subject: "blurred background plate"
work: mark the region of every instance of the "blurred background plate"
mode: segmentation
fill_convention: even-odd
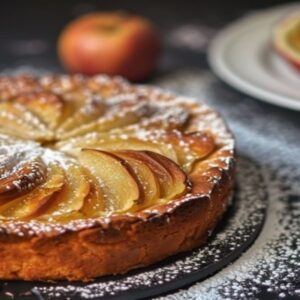
[[[275,52],[272,48],[272,32],[275,25],[284,17],[291,12],[300,8],[300,4],[289,4],[291,5],[282,6],[253,13],[233,23],[220,32],[212,43],[209,52],[209,61],[211,66],[215,73],[228,84],[245,93],[267,102],[291,109],[300,110],[300,75],[280,57]]]

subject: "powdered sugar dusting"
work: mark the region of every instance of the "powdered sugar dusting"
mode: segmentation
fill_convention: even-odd
[[[297,279],[300,275],[299,270],[299,236],[298,232],[299,224],[299,212],[291,211],[286,205],[292,196],[296,202],[300,201],[298,197],[294,195],[295,191],[289,187],[291,182],[290,179],[285,179],[279,174],[275,175],[264,169],[264,175],[267,182],[270,200],[267,221],[261,234],[252,247],[235,263],[202,283],[197,284],[186,291],[181,291],[174,296],[166,297],[168,299],[190,299],[194,294],[201,295],[200,299],[230,299],[253,298],[259,293],[276,294],[283,298],[290,295],[300,295],[300,291],[297,287]],[[285,168],[284,173],[289,170]]]
[[[162,263],[156,266],[134,272],[128,275],[99,279],[94,282],[85,284],[60,283],[44,285],[42,283],[34,286],[32,290],[39,293],[44,297],[53,299],[82,297],[84,299],[91,299],[116,295],[120,295],[128,290],[134,295],[141,289],[152,287],[162,287],[169,283],[178,281],[180,284],[180,279],[186,276],[191,276],[191,282],[197,278],[202,278],[214,272],[231,261],[235,257],[252,241],[259,232],[264,220],[265,211],[267,203],[266,192],[266,188],[259,168],[243,158],[240,162],[238,172],[238,190],[236,194],[234,204],[228,213],[226,220],[222,225],[215,236],[210,241],[207,245],[190,253],[170,260]]]
[[[298,135],[298,130],[292,121],[293,113],[285,111],[266,105],[262,105],[250,98],[236,93],[220,83],[212,73],[208,71],[203,72],[186,70],[160,80],[162,86],[190,96],[199,96],[208,100],[210,104],[220,109],[237,137],[239,153],[245,153],[264,167],[263,172],[269,196],[269,205],[266,222],[263,230],[256,242],[241,258],[212,277],[187,289],[160,299],[251,299],[267,297],[272,299],[285,298],[291,296],[296,298],[300,296],[299,280],[300,276],[300,252],[299,241],[300,215],[299,180],[300,174],[299,153],[300,141],[294,137]]]

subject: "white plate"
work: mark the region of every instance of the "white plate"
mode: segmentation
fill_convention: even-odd
[[[219,33],[213,41],[209,50],[209,61],[212,68],[223,80],[237,89],[245,93],[264,101],[291,109],[300,110],[300,73],[298,73],[283,59],[276,54],[272,48],[272,31],[276,23],[288,14],[296,9],[300,10],[300,4],[296,4],[269,9],[257,12],[245,17],[230,25]]]

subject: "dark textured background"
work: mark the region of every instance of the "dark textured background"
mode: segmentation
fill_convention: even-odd
[[[135,0],[89,0],[85,1],[63,0],[29,0],[25,1],[15,0],[1,0],[0,9],[0,68],[17,66],[24,63],[54,71],[62,71],[55,52],[55,45],[58,34],[65,24],[78,15],[95,10],[123,10],[144,15],[154,21],[166,36],[169,30],[176,25],[186,22],[197,22],[213,28],[221,28],[229,22],[249,11],[290,2],[288,1],[270,0],[238,1],[229,0],[225,1],[215,0],[184,0],[180,1],[172,0],[149,1]],[[166,47],[161,69],[171,69],[183,66],[196,65],[201,68],[207,67],[204,57],[194,57],[188,53],[180,53],[180,57],[171,47]],[[47,43],[47,48],[40,52],[28,49],[22,49],[22,42],[36,41],[41,40]]]
[[[209,68],[205,51],[200,53],[183,47],[176,47],[172,44],[167,42],[170,31],[176,27],[186,23],[195,23],[216,30],[222,29],[228,23],[252,11],[276,5],[286,4],[291,1],[269,0],[236,1],[232,0],[223,1],[215,0],[184,0],[180,1],[170,0],[154,0],[150,1],[134,0],[93,0],[82,1],[68,0],[29,0],[25,1],[15,0],[1,0],[0,9],[0,72],[23,66],[29,66],[52,72],[63,72],[56,53],[56,42],[60,31],[70,20],[84,13],[99,10],[122,10],[140,14],[151,19],[161,31],[165,41],[163,54],[158,71],[149,81],[150,83],[159,81],[160,77],[182,69],[193,68],[200,70],[205,70]],[[260,103],[261,107],[284,118],[288,117],[300,129],[300,123],[299,113],[273,107],[272,105]]]

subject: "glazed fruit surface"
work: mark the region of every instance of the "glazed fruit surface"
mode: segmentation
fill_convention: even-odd
[[[64,224],[73,220],[108,217],[112,215],[136,213],[149,209],[157,209],[162,205],[196,194],[204,195],[210,192],[222,169],[228,168],[233,157],[233,140],[221,121],[211,122],[217,115],[207,107],[156,89],[142,86],[133,86],[118,78],[111,79],[105,76],[88,77],[75,76],[46,76],[39,78],[25,76],[0,78],[0,222],[23,221],[34,220],[43,223],[55,223]]]

